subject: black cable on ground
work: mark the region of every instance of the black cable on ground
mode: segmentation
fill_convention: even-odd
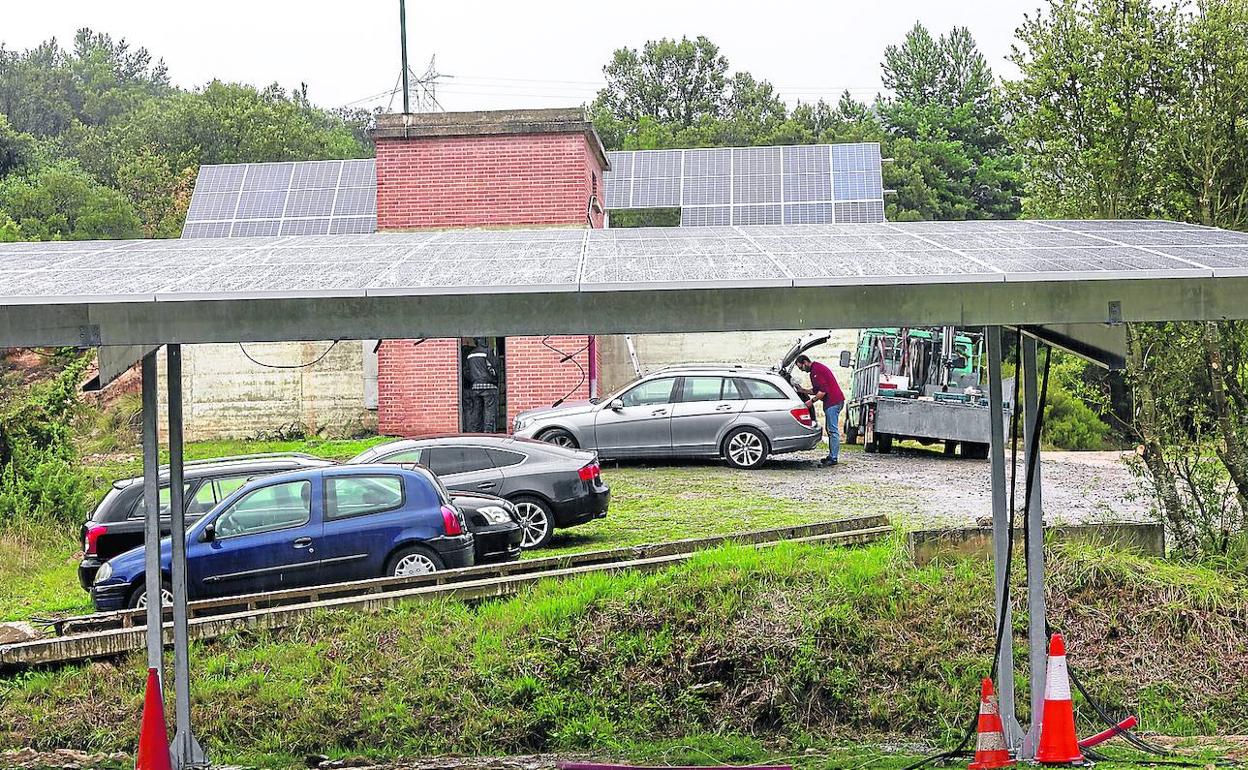
[[[989,678],[996,682],[1002,645],[1004,641],[1007,610],[1010,604],[1011,577],[1013,554],[1013,538],[1015,519],[1015,493],[1018,459],[1019,417],[1018,405],[1020,388],[1020,378],[1016,372],[1010,430],[1011,442],[1011,461],[1009,511],[1009,521],[1007,531],[1007,556],[1005,565],[1002,598],[996,617],[996,636]],[[954,749],[925,757],[907,766],[902,770],[914,770],[941,761],[963,757],[971,753],[968,747],[978,728],[979,705],[977,701],[975,711],[961,739]],[[1029,464],[1034,463],[1035,455],[1034,450],[1029,456]],[[1019,337],[1021,349],[1021,331]]]

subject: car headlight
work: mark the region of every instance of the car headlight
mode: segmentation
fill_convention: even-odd
[[[512,519],[504,508],[496,506],[487,506],[479,509],[479,513],[491,524],[501,524],[510,522]]]
[[[106,562],[97,570],[93,583],[100,583],[110,578],[113,571],[110,562]]]

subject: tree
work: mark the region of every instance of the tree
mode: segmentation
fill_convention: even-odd
[[[143,101],[169,91],[167,72],[163,62],[154,62],[146,49],[132,49],[125,40],[115,41],[109,36],[82,29],[76,34],[72,52],[64,51],[55,37],[22,54],[0,48],[0,113],[6,114],[17,130],[39,137],[57,136],[79,122],[91,125],[99,125],[135,109]]]
[[[1181,92],[1180,40],[1177,8],[1145,0],[1050,0],[1047,13],[1024,18],[1012,57],[1022,77],[1006,84],[1013,120],[1011,128],[1014,145],[1022,149],[1028,197],[1025,208],[1030,215],[1113,218],[1160,216],[1168,209],[1168,173],[1164,150],[1165,113],[1173,108]]]
[[[122,164],[117,173],[117,186],[129,199],[140,221],[144,238],[178,237],[189,205],[195,177],[195,168],[188,167],[176,172],[170,169],[168,163],[150,147],[143,147],[137,154]]]
[[[635,123],[644,117],[688,128],[703,117],[720,118],[726,101],[728,62],[716,45],[700,35],[694,42],[685,37],[678,41],[667,39],[646,42],[641,51],[623,47],[614,52],[611,62],[604,67],[607,83],[595,101],[595,107],[618,120]]]
[[[136,238],[140,235],[140,222],[127,198],[120,192],[100,185],[79,168],[71,164],[62,164],[38,171],[29,178],[10,177],[0,183],[0,221],[6,216],[18,224],[21,235],[27,240]]]
[[[935,40],[922,24],[915,24],[901,45],[886,48],[883,82],[894,94],[877,102],[877,110],[892,140],[887,147],[895,162],[888,170],[888,185],[898,193],[889,202],[890,218],[902,220],[1013,218],[1020,212],[1020,180],[1016,158],[1003,132],[1002,111],[993,74],[967,29],[957,27]]]
[[[1248,228],[1248,0],[1200,0],[1195,15],[1186,19],[1181,35],[1179,94],[1165,113],[1164,149],[1174,167],[1168,178],[1175,186],[1175,214],[1209,225],[1238,229]]]
[[[1248,207],[1248,154],[1243,146],[1248,106],[1248,2],[1244,0],[1202,0],[1193,14],[1145,0],[1051,0],[1048,13],[1027,19],[1019,31],[1020,47],[1013,53],[1023,78],[1007,85],[1015,120],[1012,127],[1030,186],[1027,210],[1035,216],[1168,217],[1243,228]],[[1133,324],[1128,330],[1130,403],[1123,429],[1140,444],[1139,471],[1153,489],[1158,511],[1180,553],[1227,552],[1233,539],[1248,530],[1248,351],[1248,324]]]
[[[0,114],[0,180],[9,174],[27,167],[33,161],[35,148],[33,137],[17,131],[13,128],[4,114]]]

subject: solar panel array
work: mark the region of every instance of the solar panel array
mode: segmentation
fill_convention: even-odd
[[[0,244],[0,306],[13,304],[447,294],[469,296],[496,293],[920,284],[1238,277],[1248,277],[1248,234],[1191,225],[1152,221],[983,221],[888,224],[788,225],[692,228],[482,230],[263,238],[25,243]]]
[[[376,231],[376,181],[374,161],[370,159],[217,165],[204,166],[200,169],[182,234],[183,238],[348,234],[369,233]]]
[[[884,208],[880,149],[877,143],[628,151],[607,153],[611,167],[604,175],[604,205],[609,209],[681,208],[681,226],[704,226],[861,223],[884,222]]]

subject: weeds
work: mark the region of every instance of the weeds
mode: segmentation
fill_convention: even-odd
[[[791,544],[764,549],[731,546],[700,553],[686,563],[659,573],[598,575],[542,583],[511,599],[469,605],[448,601],[409,605],[378,614],[322,613],[283,631],[245,630],[193,648],[193,695],[200,737],[219,755],[367,754],[376,756],[590,751],[692,758],[702,752],[721,761],[760,761],[780,744],[795,752],[863,735],[905,735],[925,743],[950,740],[974,713],[978,683],[991,662],[992,570],[986,559],[967,559],[915,569],[905,561],[895,540],[857,549]],[[1054,626],[1069,631],[1072,664],[1109,708],[1139,710],[1147,729],[1169,732],[1243,731],[1248,682],[1233,673],[1248,665],[1244,639],[1226,633],[1248,602],[1235,586],[1209,589],[1217,573],[1179,571],[1156,561],[1076,547],[1054,551],[1050,601]],[[142,656],[0,680],[0,748],[16,744],[101,750],[132,750],[132,722],[142,690]],[[1162,623],[1148,613],[1150,596],[1173,602],[1158,610],[1188,623]],[[1183,663],[1177,670],[1156,663],[1162,654]],[[1117,618],[1121,607],[1135,607],[1138,618]],[[1026,617],[1019,614],[1015,629],[1021,639]],[[1082,725],[1093,723],[1080,702]]]

